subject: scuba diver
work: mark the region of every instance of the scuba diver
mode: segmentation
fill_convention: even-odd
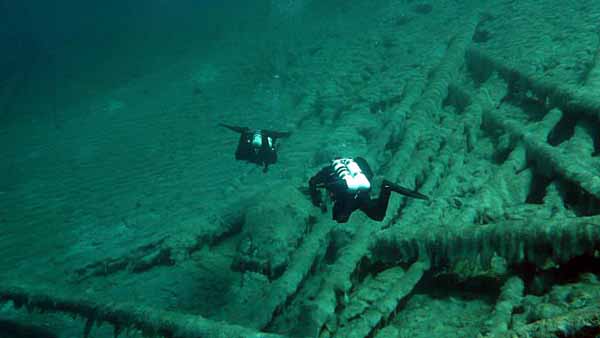
[[[373,174],[365,159],[359,157],[355,158],[337,158],[321,170],[309,180],[309,192],[313,205],[320,207],[323,212],[328,211],[318,188],[325,188],[334,202],[332,218],[339,223],[346,223],[352,212],[358,209],[362,211],[370,218],[376,221],[382,221],[385,217],[391,192],[396,192],[406,196],[426,200],[430,200],[427,196],[415,191],[397,185],[384,179],[381,186],[378,198],[374,199],[370,198],[371,182]]]
[[[219,125],[241,134],[235,154],[236,160],[241,160],[260,165],[264,165],[263,172],[267,171],[268,165],[276,163],[277,157],[275,143],[278,138],[288,137],[291,133],[287,132],[281,132],[257,129],[255,130],[244,127],[233,126],[219,123]]]

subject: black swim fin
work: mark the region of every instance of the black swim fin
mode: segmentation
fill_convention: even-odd
[[[263,135],[270,137],[274,139],[276,138],[280,138],[289,137],[291,134],[291,132],[283,132],[267,130],[262,130]],[[242,127],[229,125],[221,123],[218,125],[229,129],[236,132],[240,133],[244,133],[249,131],[251,130],[247,127]]]
[[[233,126],[229,125],[227,125],[222,123],[218,123],[220,124],[218,125],[229,129],[235,132],[242,133],[246,132],[250,129],[246,127]]]
[[[263,130],[263,134],[274,139],[276,138],[280,138],[289,137],[291,134],[291,132],[283,132],[267,130]]]
[[[411,190],[393,183],[387,180],[384,180],[383,183],[384,187],[388,185],[390,190],[401,194],[405,196],[420,199],[429,201],[429,197],[414,190]]]

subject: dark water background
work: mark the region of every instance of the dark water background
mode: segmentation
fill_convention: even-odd
[[[4,119],[30,114],[50,114],[83,97],[123,85],[144,75],[168,67],[190,53],[201,53],[213,47],[215,41],[232,32],[260,26],[260,11],[266,17],[265,7],[258,2],[252,5],[227,1],[181,1],[176,4],[166,1],[151,0],[143,3],[138,1],[106,1],[98,2],[62,1],[58,2],[2,1],[0,28],[2,48],[0,59],[3,80],[18,81],[22,84],[14,87],[3,104],[2,115]],[[31,106],[24,106],[23,101],[30,101]]]

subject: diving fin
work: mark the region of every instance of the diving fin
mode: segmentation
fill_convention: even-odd
[[[383,183],[384,187],[386,185],[390,187],[390,190],[401,194],[405,196],[420,199],[429,201],[429,197],[414,190],[411,190],[393,183],[387,180],[384,180]]]
[[[291,134],[291,132],[281,132],[277,131],[263,130],[264,135],[275,139],[276,138],[280,138],[289,137]]]
[[[229,129],[235,132],[242,133],[243,133],[249,130],[247,127],[243,127],[227,125],[222,123],[218,123],[220,124],[218,125]]]

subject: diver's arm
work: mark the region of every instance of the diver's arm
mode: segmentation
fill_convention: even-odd
[[[218,125],[229,129],[235,132],[242,133],[246,132],[250,129],[246,127],[233,126],[229,125],[227,125],[222,123],[218,123],[220,124]]]
[[[310,178],[309,183],[309,191],[312,202],[314,206],[318,206],[323,212],[327,212],[327,208],[324,202],[323,202],[321,193],[318,189],[325,186],[324,185],[329,174],[331,168],[327,167],[322,169],[314,176]]]

